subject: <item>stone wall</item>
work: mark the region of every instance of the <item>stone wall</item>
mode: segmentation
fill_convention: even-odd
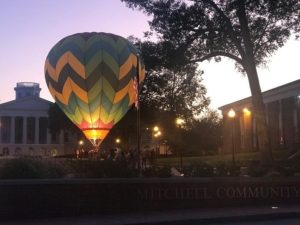
[[[0,181],[0,218],[5,219],[14,219],[78,215],[123,212],[132,212],[150,210],[185,209],[192,208],[199,208],[260,205],[275,206],[282,204],[298,203],[300,199],[300,180],[295,178],[274,179],[272,178],[265,179],[247,178],[184,178],[150,179],[143,178],[139,179],[89,179],[35,180],[16,180],[12,181],[6,180]]]

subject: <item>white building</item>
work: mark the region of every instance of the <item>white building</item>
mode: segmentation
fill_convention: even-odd
[[[28,82],[19,82],[15,88],[16,96],[15,100],[0,104],[0,156],[5,157],[26,155],[46,157],[58,155],[73,154],[77,143],[67,132],[62,132],[58,135],[51,135],[47,128],[48,108],[53,103],[44,99],[40,98],[40,92],[41,90],[38,83]]]

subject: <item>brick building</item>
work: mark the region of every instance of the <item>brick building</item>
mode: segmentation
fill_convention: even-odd
[[[286,149],[293,152],[300,150],[300,80],[296,80],[296,81],[283,85],[267,91],[263,92],[263,99],[267,117],[266,117],[268,125],[272,149]],[[219,108],[222,112],[224,120],[223,141],[222,153],[230,153],[233,149],[237,152],[247,152],[260,150],[258,148],[258,141],[256,131],[256,125],[255,116],[252,111],[252,104],[251,97],[249,97],[223,106]],[[232,117],[229,116],[229,111],[231,111]]]

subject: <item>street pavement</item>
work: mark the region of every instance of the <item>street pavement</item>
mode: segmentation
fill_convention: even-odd
[[[226,223],[222,223],[222,225],[299,225],[300,223],[300,219],[284,219],[280,220],[276,220],[264,221],[258,222],[260,221],[246,222]],[[213,224],[216,225],[220,225],[218,224]]]
[[[282,206],[248,207],[223,208],[209,209],[176,210],[153,212],[125,213],[120,214],[85,216],[58,218],[39,219],[22,221],[23,220],[9,221],[0,221],[0,225],[139,225],[200,225],[204,224],[213,225],[281,225],[300,225],[300,205],[295,205],[291,206]]]

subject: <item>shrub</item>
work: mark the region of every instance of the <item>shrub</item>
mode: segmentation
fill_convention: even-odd
[[[209,177],[214,176],[214,167],[209,164],[202,162],[199,162],[192,164],[188,166],[183,167],[183,171],[184,176],[189,177]]]
[[[82,178],[119,178],[134,177],[138,175],[138,171],[136,169],[132,168],[125,162],[117,161],[105,160],[101,161],[85,160],[71,160],[73,161],[68,161],[69,173],[71,173],[75,174],[75,177]]]
[[[146,177],[170,177],[171,175],[171,168],[168,166],[164,166],[160,167],[156,166],[151,166],[153,167],[148,167],[143,170],[143,176]]]
[[[223,162],[216,165],[216,167],[215,174],[213,175],[221,177],[228,176],[239,176],[240,174],[240,167],[241,167],[239,162],[234,162],[236,163],[230,162]]]
[[[15,179],[32,178],[30,179],[39,178],[59,178],[64,177],[65,173],[63,167],[52,162],[38,159],[26,158],[19,158],[15,159],[6,160],[0,170],[0,178],[3,179]]]

